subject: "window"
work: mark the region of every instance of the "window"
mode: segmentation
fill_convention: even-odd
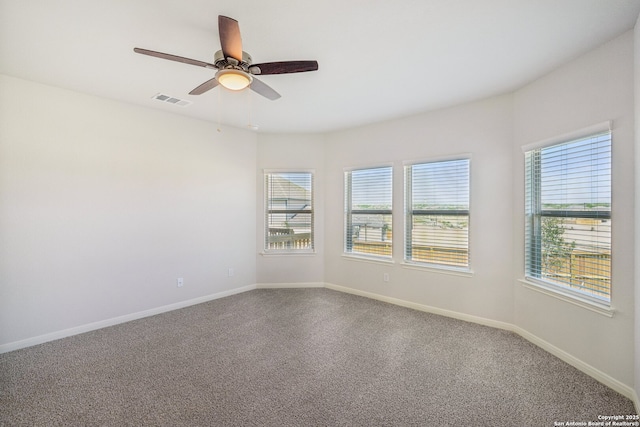
[[[265,251],[310,251],[314,250],[313,231],[313,174],[309,172],[287,172],[283,173],[265,173],[266,199],[266,210]]]
[[[440,267],[469,269],[469,193],[470,159],[459,159],[410,165],[405,167],[405,211],[406,215],[405,250],[405,262],[422,263]]]
[[[392,254],[392,167],[381,167],[368,169],[353,170],[345,173],[345,253],[391,258]]]
[[[525,277],[561,288],[573,294],[609,303],[611,290],[611,135],[608,131],[587,137],[525,152],[526,196]]]

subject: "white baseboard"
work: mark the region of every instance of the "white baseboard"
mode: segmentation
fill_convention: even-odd
[[[155,315],[202,303],[232,295],[256,289],[256,284],[234,289],[196,298],[151,309],[112,318],[46,334],[33,337],[18,341],[0,345],[0,354],[36,345],[55,340],[87,332]]]
[[[588,375],[633,401],[638,411],[637,396],[634,389],[572,355],[529,332],[512,324],[512,331],[534,344]]]
[[[426,312],[445,316],[513,332],[548,352],[607,386],[633,401],[637,412],[640,410],[640,403],[637,395],[634,389],[559,348],[515,325],[508,323],[438,308],[377,294],[346,287],[333,284],[327,283],[326,288],[338,291],[357,295],[393,304]]]
[[[338,285],[328,283],[324,286],[329,289],[352,294],[369,298],[420,311],[441,315],[448,317],[470,322],[501,329],[512,330],[513,325],[503,322],[462,313],[452,311],[438,308],[421,304],[399,299],[382,295],[359,290]]]

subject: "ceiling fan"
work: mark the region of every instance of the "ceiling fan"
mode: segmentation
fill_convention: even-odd
[[[270,100],[278,99],[282,96],[265,83],[254,77],[256,75],[262,75],[296,73],[318,70],[318,62],[309,60],[301,61],[288,61],[253,64],[251,56],[242,50],[242,43],[238,21],[219,14],[218,19],[219,35],[222,49],[214,53],[214,62],[210,63],[174,55],[140,48],[133,49],[137,53],[217,70],[215,77],[203,83],[191,91],[189,95],[199,95],[219,85],[232,90],[241,90],[247,87]]]

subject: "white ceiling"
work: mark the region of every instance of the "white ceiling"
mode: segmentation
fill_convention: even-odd
[[[238,127],[259,126],[259,132],[325,132],[417,113],[511,91],[630,29],[640,13],[640,0],[324,0],[312,2],[285,0],[0,0],[0,73],[50,85]],[[313,72],[259,77],[283,96],[272,102],[250,91],[232,93],[219,87],[199,96],[189,96],[188,92],[214,75],[212,70],[136,54],[132,48],[141,47],[213,63],[213,53],[220,49],[217,25],[218,14],[239,20],[244,50],[251,54],[255,63],[285,60],[318,60],[320,70]],[[185,108],[151,99],[158,92],[194,102]]]

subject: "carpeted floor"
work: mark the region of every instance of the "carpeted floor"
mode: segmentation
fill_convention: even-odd
[[[512,426],[553,426],[555,422],[598,422],[598,415],[620,415],[636,413],[631,401],[513,333],[417,311],[326,289],[282,289],[278,290],[256,290],[175,311],[0,355],[0,426],[40,426],[59,425],[82,426]]]

